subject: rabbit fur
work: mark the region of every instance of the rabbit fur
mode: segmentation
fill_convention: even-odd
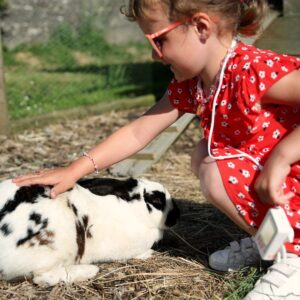
[[[162,239],[164,230],[174,225],[179,217],[179,210],[166,188],[160,183],[144,179],[137,179],[131,178],[124,180],[105,178],[96,178],[79,181],[71,190],[59,195],[55,200],[49,197],[50,188],[39,185],[20,187],[16,186],[11,180],[6,180],[0,183],[0,279],[10,280],[22,276],[33,277],[33,282],[42,285],[52,286],[60,282],[70,283],[89,279],[94,277],[99,270],[95,263],[111,261],[122,261],[132,258],[148,258],[151,254],[153,245]]]

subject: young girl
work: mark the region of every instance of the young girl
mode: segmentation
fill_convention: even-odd
[[[101,143],[65,168],[44,171],[16,178],[15,182],[19,185],[41,184],[54,185],[51,192],[52,198],[73,186],[79,178],[99,169],[105,168],[132,155],[143,148],[156,136],[187,111],[199,115],[204,133],[204,137],[196,147],[192,160],[192,170],[199,178],[202,191],[210,201],[250,235],[254,235],[269,208],[279,204],[283,207],[295,234],[294,242],[286,245],[289,256],[283,264],[275,263],[245,299],[288,299],[289,295],[300,295],[300,261],[298,257],[300,250],[300,131],[298,125],[300,121],[300,71],[300,60],[293,57],[278,54],[241,43],[236,39],[237,33],[249,36],[256,34],[266,9],[266,0],[130,0],[128,6],[123,11],[129,19],[136,21],[153,47],[153,58],[169,65],[175,76],[162,99],[141,117],[117,131]],[[259,263],[259,255],[251,238],[237,242],[233,242],[229,248],[213,253],[210,257],[210,266],[218,270],[227,270]]]

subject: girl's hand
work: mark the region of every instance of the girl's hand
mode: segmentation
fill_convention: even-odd
[[[291,198],[295,195],[292,192],[284,193],[284,185],[286,177],[290,172],[291,168],[289,164],[284,163],[284,162],[270,157],[266,163],[261,173],[258,177],[255,183],[254,187],[261,201],[270,205],[283,205],[288,203],[290,198]]]
[[[51,190],[50,195],[53,199],[58,195],[66,191],[74,186],[77,180],[73,175],[72,171],[68,166],[63,168],[52,169],[46,170],[38,171],[34,173],[21,176],[14,178],[13,181],[17,186],[27,186],[36,184],[53,186]]]

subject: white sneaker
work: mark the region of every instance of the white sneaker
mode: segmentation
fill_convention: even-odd
[[[243,239],[239,242],[235,241],[231,242],[229,247],[215,252],[209,256],[209,263],[210,267],[216,270],[221,271],[230,271],[238,269],[242,267],[251,266],[255,266],[260,265],[261,261],[260,255],[256,245],[254,239],[249,237]]]
[[[267,273],[258,280],[254,288],[243,300],[300,300],[300,257],[293,255],[289,254],[288,258],[284,261],[279,263],[275,263],[269,268]]]

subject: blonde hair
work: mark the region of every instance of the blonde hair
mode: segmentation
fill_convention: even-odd
[[[266,14],[268,6],[266,0],[127,0],[128,4],[121,7],[121,12],[131,21],[135,21],[139,18],[151,20],[151,16],[149,13],[149,9],[159,5],[167,15],[170,21],[183,21],[191,18],[196,13],[200,11],[219,16],[219,33],[223,30],[229,30],[236,34],[247,36],[252,36],[258,34],[261,28],[262,22]]]

